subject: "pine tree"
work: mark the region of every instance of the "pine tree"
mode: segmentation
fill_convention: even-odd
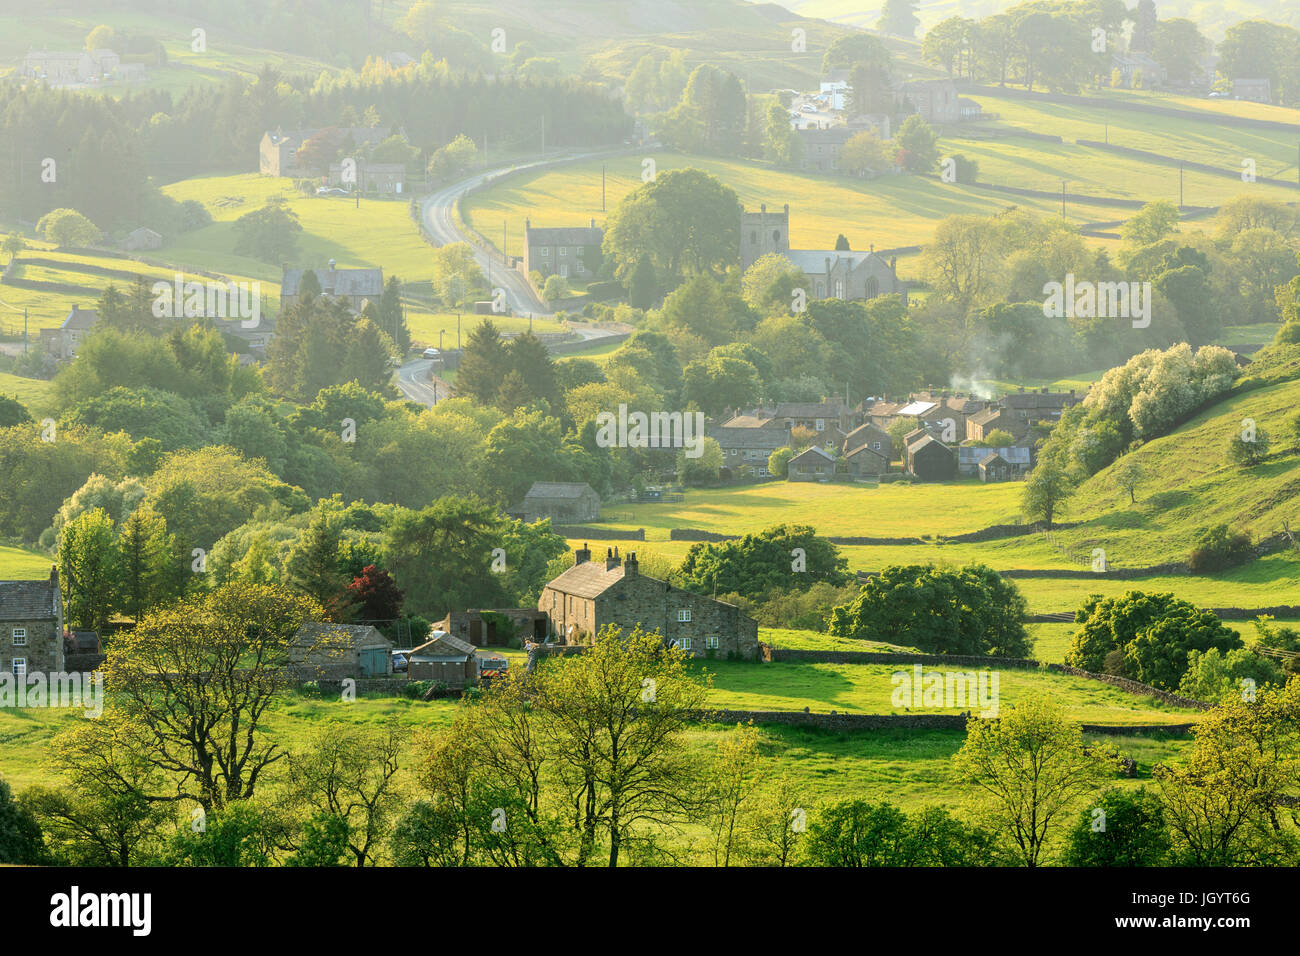
[[[485,320],[468,335],[457,374],[457,391],[472,397],[481,404],[487,405],[495,403],[503,381],[510,367],[510,360],[497,327],[491,320]]]

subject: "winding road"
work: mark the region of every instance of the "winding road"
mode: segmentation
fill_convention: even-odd
[[[474,190],[505,174],[528,169],[562,164],[600,156],[602,152],[588,152],[508,166],[483,172],[435,191],[420,200],[422,219],[426,230],[438,245],[459,242],[467,242],[485,276],[490,276],[491,288],[503,290],[506,303],[511,313],[518,316],[545,317],[552,315],[537,295],[525,276],[482,248],[467,235],[456,222],[456,207],[459,200]],[[450,388],[445,382],[431,380],[431,360],[415,359],[403,364],[397,371],[397,385],[409,400],[432,407],[436,399],[449,398]],[[594,342],[617,334],[622,330],[591,326],[575,326],[570,330],[585,341]]]

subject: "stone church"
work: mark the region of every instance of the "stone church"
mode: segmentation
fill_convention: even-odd
[[[782,213],[769,212],[765,203],[757,213],[741,211],[740,259],[742,270],[746,270],[761,257],[773,253],[783,255],[805,274],[807,282],[805,290],[808,299],[817,300],[832,298],[850,301],[872,299],[882,295],[899,294],[907,302],[906,284],[897,278],[895,256],[888,259],[875,253],[873,247],[867,252],[824,250],[791,250],[789,239],[789,204],[784,205]]]

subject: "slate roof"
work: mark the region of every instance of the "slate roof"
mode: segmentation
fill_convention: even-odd
[[[869,441],[876,440],[887,442],[893,441],[886,431],[878,426],[868,422],[850,431],[845,439],[845,447],[852,449],[866,447]]]
[[[30,580],[28,581],[0,581],[0,620],[10,621],[40,619],[57,620],[57,608],[56,604],[58,587],[57,583],[49,580]]]
[[[863,453],[873,455],[885,461],[889,461],[889,453],[883,450],[876,450],[864,444],[851,451],[844,456],[846,460],[854,458]]]
[[[715,427],[708,430],[707,435],[717,441],[721,447],[742,449],[747,448],[775,450],[788,444],[790,440],[790,431],[784,427],[779,428],[765,427]]]
[[[872,252],[862,252],[827,250],[790,250],[783,253],[795,266],[806,273],[821,273],[826,271],[826,260],[830,259],[832,269],[841,259],[850,261],[852,269],[856,269],[869,259],[877,259],[884,263],[883,258]]]
[[[897,414],[910,417],[915,416],[917,417],[928,414],[935,409],[939,407],[937,403],[929,401],[913,401],[908,404],[899,410]]]
[[[334,650],[347,646],[358,648],[366,645],[383,643],[391,647],[391,643],[372,625],[331,624],[311,622],[302,625],[295,636],[294,643],[299,646],[312,647],[322,643]]]
[[[603,229],[596,227],[577,227],[567,228],[559,227],[537,228],[529,226],[525,230],[525,244],[529,246],[539,245],[592,246],[601,246],[603,239]]]
[[[85,309],[75,305],[62,324],[61,328],[71,330],[88,330],[98,321],[98,313],[96,309]]]
[[[993,407],[977,413],[969,417],[969,421],[977,425],[984,425],[996,421],[1005,414],[1005,410],[997,407]]]
[[[624,566],[620,564],[607,571],[603,559],[586,561],[567,570],[549,582],[546,586],[572,596],[583,598],[595,598],[622,579],[624,575]]]
[[[524,500],[543,499],[556,499],[575,500],[582,497],[585,493],[593,491],[588,483],[534,482],[526,494]]]
[[[323,295],[340,296],[372,296],[377,297],[383,293],[383,268],[343,269],[326,269],[310,270],[316,274]],[[306,270],[296,269],[284,269],[281,284],[281,295],[297,295],[302,277]]]
[[[913,442],[907,448],[909,455],[916,453],[932,444],[937,446],[950,454],[953,452],[949,447],[936,439],[932,435],[926,434],[917,439]]]
[[[476,654],[475,648],[470,644],[446,632],[436,631],[432,639],[412,650],[408,655],[408,660],[421,661],[460,660],[466,658],[473,658]]]
[[[1011,393],[1001,398],[1001,403],[1005,408],[1020,409],[1038,409],[1045,408],[1060,409],[1077,403],[1081,400],[1072,392],[1036,392]]]
[[[790,465],[805,459],[810,459],[818,457],[829,463],[834,461],[833,457],[814,445],[806,449],[790,459]]]
[[[843,403],[833,402],[823,402],[821,403],[782,403],[777,405],[773,415],[777,418],[797,418],[808,419],[837,417],[847,410]]]

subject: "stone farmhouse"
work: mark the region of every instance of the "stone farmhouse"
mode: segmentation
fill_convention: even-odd
[[[279,176],[308,176],[321,174],[319,169],[300,167],[297,161],[297,151],[313,136],[322,131],[321,129],[303,129],[286,132],[278,128],[274,131],[265,132],[259,144],[259,169],[262,175]],[[352,127],[338,129],[345,139],[349,138],[358,147],[376,145],[391,136],[391,128],[381,128]]]
[[[528,523],[548,518],[555,524],[572,524],[600,519],[600,495],[586,483],[544,482],[534,482],[521,503],[507,511],[508,515]]]
[[[533,228],[529,219],[525,219],[523,272],[528,275],[535,271],[546,277],[553,275],[584,280],[594,277],[600,266],[603,229],[596,227],[594,217],[587,228]]]
[[[59,328],[40,329],[40,342],[43,349],[50,355],[60,360],[68,360],[74,357],[78,346],[89,335],[99,318],[97,309],[85,309],[75,304]]]
[[[1067,392],[1052,392],[1046,387],[1036,390],[1026,390],[1022,387],[1018,392],[1005,395],[999,402],[1000,406],[1010,412],[1012,418],[1022,423],[1026,428],[1040,424],[1053,424],[1060,420],[1064,410],[1081,402],[1083,398],[1072,389]]]
[[[0,581],[0,672],[24,677],[33,673],[57,674],[65,671],[64,614],[57,569],[52,567],[48,580]]]
[[[839,158],[844,145],[854,136],[863,131],[872,131],[881,141],[890,139],[890,120],[886,114],[863,114],[846,123],[824,127],[802,127],[796,130],[796,136],[800,143],[799,162],[802,171],[831,173],[840,171]],[[832,94],[843,99],[843,94]],[[887,172],[883,169],[875,172]]]
[[[585,546],[575,552],[575,565],[546,584],[537,607],[548,615],[551,632],[568,645],[588,641],[607,625],[617,625],[626,636],[638,624],[648,631],[657,631],[666,641],[698,657],[709,656],[755,660],[759,658],[758,622],[731,604],[674,587],[663,581],[640,574],[635,552],[630,552],[623,562],[615,551],[609,551],[603,560],[591,561],[591,551]]]
[[[321,296],[344,303],[352,310],[360,312],[370,300],[377,303],[383,291],[384,281],[382,268],[339,269],[334,259],[330,259],[327,268],[313,270],[321,288]],[[306,270],[284,268],[282,272],[280,301],[282,310],[296,305],[300,298],[299,287]]]
[[[32,51],[26,54],[18,68],[18,75],[24,78],[43,81],[52,87],[95,82],[110,78],[118,71],[121,64],[121,56],[109,49],[98,49],[91,51]]]
[[[824,250],[791,250],[789,242],[789,204],[784,205],[782,213],[769,213],[764,203],[757,213],[741,211],[740,256],[743,271],[764,255],[777,254],[784,256],[805,274],[807,285],[805,289],[808,299],[837,298],[847,300],[867,300],[881,295],[900,294],[906,303],[906,285],[897,278],[895,258],[887,260],[874,252],[874,246],[867,252]]]
[[[849,478],[856,480],[873,480],[888,472],[890,464],[890,445],[886,444],[879,449],[869,445],[862,445],[846,453],[843,458]]]

